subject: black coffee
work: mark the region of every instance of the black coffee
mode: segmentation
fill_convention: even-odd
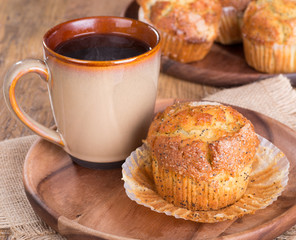
[[[65,56],[73,58],[82,60],[101,61],[106,61],[123,59],[133,57],[145,53],[152,48],[146,43],[137,39],[128,36],[116,34],[90,34],[88,35],[76,37],[61,43],[55,48],[55,52]]]

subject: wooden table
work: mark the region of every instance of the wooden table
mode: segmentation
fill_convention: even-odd
[[[76,18],[99,15],[111,15],[120,16],[132,0],[37,0],[1,0],[0,13],[0,86],[2,89],[4,75],[12,64],[20,60],[27,58],[37,58],[42,59],[42,38],[45,32],[51,27],[64,21]],[[21,105],[27,113],[39,122],[47,126],[52,126],[54,123],[49,101],[46,84],[41,82],[36,75],[26,75],[19,83],[16,90],[16,94]],[[220,89],[199,84],[192,83],[161,74],[159,79],[158,98],[193,98],[198,100],[209,94],[219,91]],[[0,96],[0,141],[15,138],[32,134],[32,133],[14,118],[7,108],[2,93]],[[9,229],[0,231],[0,239],[9,239]]]
[[[42,59],[42,38],[44,34],[48,29],[57,24],[64,21],[76,18],[99,15],[111,15],[120,16],[132,0],[89,0],[85,1],[77,0],[42,0],[38,1],[12,0],[1,0],[0,15],[0,83],[1,89],[3,84],[3,78],[10,66],[16,62],[26,58],[37,58]],[[16,94],[21,105],[28,114],[41,123],[50,126],[54,124],[50,106],[46,84],[39,80],[37,76],[32,74],[24,77],[19,83],[17,87]],[[200,99],[207,94],[217,91],[217,89],[212,87],[208,87],[176,79],[165,75],[161,75],[159,82],[158,98],[167,98],[171,97]],[[0,119],[0,140],[8,139],[33,134],[20,124],[10,113],[7,108],[2,93],[0,99],[1,118]]]
[[[45,32],[53,26],[64,21],[81,17],[101,15],[110,15],[121,16],[132,0],[45,0],[1,0],[0,15],[0,86],[2,89],[4,75],[12,64],[26,58],[37,58],[42,59],[42,38]],[[38,121],[48,126],[52,126],[54,123],[49,101],[46,84],[38,79],[38,76],[32,74],[24,77],[19,83],[16,90],[16,94],[20,104],[28,114]],[[218,89],[188,82],[174,78],[161,74],[159,81],[158,98],[191,98],[200,99],[206,95],[218,91]],[[2,93],[0,96],[0,141],[33,134],[27,129],[13,117],[7,108]],[[9,230],[0,232],[0,240],[9,236]]]

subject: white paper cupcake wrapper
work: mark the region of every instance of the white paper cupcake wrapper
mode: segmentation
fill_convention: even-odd
[[[148,150],[145,144],[135,150],[126,160],[122,167],[122,171],[124,183],[124,187],[129,198],[141,205],[148,207],[152,210],[160,213],[164,213],[170,216],[198,222],[205,222],[209,223],[233,219],[237,217],[241,217],[246,214],[254,214],[256,210],[265,208],[274,202],[281,194],[288,182],[289,162],[285,155],[274,145],[263,137],[259,136],[260,143],[256,155],[256,159],[253,165],[253,170],[250,176],[250,181],[247,190],[240,200],[233,204],[220,210],[210,211],[193,211],[177,207],[167,202],[159,196],[156,190],[153,179],[150,160]]]
[[[219,32],[216,41],[221,43],[224,44],[229,44],[238,43],[242,41],[241,34],[240,20],[239,13],[233,6],[222,7],[222,12],[220,21]]]
[[[296,44],[279,44],[275,43],[271,45],[264,45],[252,40],[248,39],[246,35],[243,35],[243,45],[246,62],[248,63],[248,65],[261,72],[271,73],[275,74],[276,73],[292,73],[296,71],[296,63],[295,59],[296,53]]]
[[[157,28],[161,35],[162,41],[161,50],[163,55],[167,56],[172,59],[185,63],[195,62],[203,59],[209,52],[213,44],[213,40],[203,41],[205,42],[194,43],[187,41],[180,37],[176,35],[168,33],[161,29],[153,26]],[[153,24],[144,13],[143,7],[140,7],[138,13],[138,19],[148,24],[153,25]]]

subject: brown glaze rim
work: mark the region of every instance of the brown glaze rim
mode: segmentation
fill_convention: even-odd
[[[138,61],[142,59],[147,58],[152,55],[156,54],[160,50],[161,44],[160,45],[161,39],[159,32],[152,26],[143,22],[133,19],[124,17],[106,16],[95,16],[93,17],[88,17],[75,19],[64,22],[57,25],[53,27],[45,33],[42,43],[45,51],[50,55],[64,62],[69,63],[88,66],[98,66],[105,67],[118,65],[130,63],[134,62],[136,60]],[[55,52],[52,48],[48,46],[49,38],[51,36],[65,26],[76,22],[83,21],[91,20],[102,21],[109,19],[115,21],[115,20],[120,21],[124,21],[133,23],[133,25],[141,25],[147,28],[150,32],[155,34],[156,38],[155,45],[148,51],[144,53],[134,57],[117,60],[105,61],[98,61],[82,60],[64,56]],[[81,36],[84,34],[77,34],[74,36]],[[133,36],[128,33],[124,33],[129,36]],[[88,33],[92,33],[91,31]]]

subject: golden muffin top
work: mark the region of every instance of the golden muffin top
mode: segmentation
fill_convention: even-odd
[[[209,177],[217,175],[221,172],[233,174],[239,169],[241,169],[251,162],[252,162],[259,142],[252,123],[236,110],[228,106],[220,105],[200,105],[196,102],[187,102],[183,103],[178,103],[169,107],[163,112],[156,115],[149,129],[147,140],[147,144],[150,149],[153,158],[157,160],[159,165],[177,172],[182,175],[188,175],[196,178],[197,176]]]
[[[253,40],[263,44],[296,44],[296,1],[286,0],[259,0],[257,1],[252,1],[248,6],[246,10],[244,15],[242,32],[244,36],[251,40]]]
[[[200,42],[211,41],[216,38],[221,14],[221,5],[219,0],[169,0],[138,0],[139,5],[142,7],[145,19],[147,19],[157,28],[172,35],[176,35],[190,42]]]
[[[232,7],[236,9],[238,11],[244,11],[247,7],[249,3],[252,0],[220,0],[222,7]]]

